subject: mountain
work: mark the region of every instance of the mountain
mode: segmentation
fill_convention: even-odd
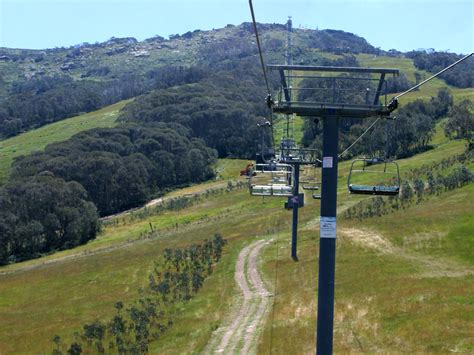
[[[238,174],[249,162],[225,157],[250,157],[262,141],[256,126],[268,114],[264,102],[266,93],[250,23],[209,31],[195,31],[165,39],[159,37],[140,42],[130,38],[109,40],[105,43],[39,51],[2,49],[0,60],[2,83],[1,127],[5,136],[27,132],[0,142],[2,169],[21,153],[40,152],[15,159],[9,180],[0,189],[0,262],[0,272],[0,353],[15,353],[146,352],[171,354],[251,349],[255,353],[314,353],[320,201],[307,194],[304,208],[300,209],[299,262],[291,260],[289,238],[291,214],[283,209],[283,199],[249,197],[246,180]],[[393,138],[387,146],[400,165],[404,193],[398,198],[356,197],[345,190],[351,162],[339,162],[337,265],[334,352],[473,352],[474,315],[472,311],[473,274],[472,170],[474,166],[472,151],[457,132],[449,132],[452,111],[463,118],[472,117],[462,99],[472,97],[473,89],[457,89],[438,78],[420,90],[404,96],[397,119],[368,133],[351,154],[363,154],[384,140],[386,127]],[[406,78],[388,85],[392,93],[430,75],[439,66],[459,56],[452,54],[381,52],[353,34],[334,30],[317,31],[296,29],[293,36],[294,64],[400,67]],[[267,63],[283,63],[287,31],[285,25],[259,25]],[[295,120],[295,133],[305,144],[317,146],[320,127],[315,120]],[[341,126],[341,151],[354,141],[370,124],[366,120]],[[49,125],[76,112],[93,110],[124,97],[137,98]],[[136,206],[152,198],[146,206],[97,220],[97,212],[106,214]],[[301,179],[318,179],[317,173],[306,167]],[[279,80],[270,79],[272,90]],[[242,298],[236,282],[244,289]]]
[[[92,111],[124,99],[130,98],[154,89],[172,86],[199,79],[188,77],[193,75],[182,68],[203,68],[209,71],[234,67],[240,62],[257,56],[251,23],[244,23],[238,26],[230,25],[224,28],[210,31],[197,30],[180,35],[173,35],[168,39],[155,37],[139,42],[133,38],[114,38],[102,43],[90,44],[86,43],[71,47],[40,50],[31,50],[0,48],[0,137],[8,137],[79,113]],[[339,54],[371,53],[375,54],[381,52],[359,37],[342,31],[326,30],[321,31],[294,29],[294,63],[309,64],[324,64],[327,59],[323,51]],[[286,35],[286,25],[259,25],[266,55],[269,63],[282,63],[284,58]]]
[[[0,48],[0,139],[13,136],[25,131],[84,112],[90,112],[122,100],[130,98],[155,89],[159,89],[200,80],[202,74],[196,68],[209,72],[242,66],[257,65],[257,53],[252,24],[244,23],[238,26],[229,25],[224,28],[207,31],[198,30],[180,35],[172,35],[167,39],[157,36],[140,42],[133,38],[112,38],[106,42],[91,44],[85,43],[70,47],[39,50]],[[351,33],[335,30],[292,29],[292,56],[294,64],[333,65],[358,65],[354,55],[363,54],[378,56],[404,57],[403,53],[393,50],[386,52],[372,46],[364,39]],[[258,24],[267,64],[280,64],[284,62],[286,45],[287,29],[285,25],[275,24]],[[451,53],[431,53],[411,52],[407,54],[421,70],[437,70],[440,66],[455,60],[458,56]],[[449,73],[450,84],[462,87],[472,87],[472,69],[468,66],[461,71]],[[261,73],[256,73],[261,81]]]

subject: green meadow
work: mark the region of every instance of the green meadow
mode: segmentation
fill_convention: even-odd
[[[155,213],[151,206],[106,220],[98,238],[83,246],[26,262],[0,268],[0,353],[50,352],[53,348],[52,337],[57,334],[65,343],[71,342],[84,323],[109,318],[114,312],[113,304],[119,300],[130,306],[137,298],[139,287],[146,287],[148,274],[165,248],[180,247],[210,239],[218,231],[229,241],[222,259],[199,293],[191,300],[176,307],[173,327],[158,341],[150,345],[152,351],[168,354],[201,352],[238,295],[233,275],[237,256],[242,247],[259,238],[273,238],[274,242],[264,250],[261,266],[274,300],[259,342],[259,353],[305,353],[314,351],[317,289],[319,201],[306,197],[306,207],[300,210],[299,263],[290,258],[290,212],[283,209],[284,199],[251,197],[246,188],[235,187],[239,171],[245,167],[247,161],[226,159],[216,164],[217,180],[175,191],[164,197],[201,195],[195,203],[185,209]],[[474,191],[471,185],[430,198],[388,215],[356,221],[339,218],[338,232],[334,347],[337,353],[354,352],[472,352],[474,348],[474,290],[473,275],[474,231],[472,199]],[[434,142],[434,149],[399,162],[402,176],[411,169],[464,152],[465,142],[446,140],[440,123]],[[350,161],[340,163],[339,174],[338,205],[340,211],[368,197],[348,196],[346,182]],[[150,234],[150,223],[155,233]]]
[[[65,344],[73,341],[75,332],[80,332],[83,324],[111,318],[116,301],[122,301],[128,306],[138,299],[139,289],[147,286],[149,273],[165,248],[183,247],[209,239],[217,232],[229,241],[223,257],[198,294],[189,301],[178,305],[173,316],[174,324],[162,338],[151,345],[150,351],[166,354],[202,352],[215,329],[219,326],[238,295],[234,279],[235,262],[241,249],[257,239],[266,238],[275,240],[264,250],[260,265],[269,289],[273,293],[272,304],[259,344],[258,353],[286,354],[314,352],[315,342],[319,240],[319,201],[306,194],[305,207],[300,210],[299,261],[295,263],[290,257],[291,213],[283,208],[284,198],[251,197],[246,188],[236,186],[247,181],[238,175],[248,162],[244,160],[220,159],[214,168],[217,176],[215,180],[169,192],[162,199],[200,195],[194,203],[183,209],[158,211],[155,204],[113,216],[103,221],[101,231],[97,238],[83,246],[0,268],[0,353],[47,353],[53,350],[52,336],[59,335]],[[338,198],[338,226],[334,338],[335,353],[423,353],[474,352],[474,229],[473,184],[428,198],[387,215],[359,220],[346,220],[342,216],[345,209],[371,197],[350,196],[346,190],[351,161],[339,163]],[[64,140],[86,129],[115,126],[120,109],[126,105],[127,100],[94,112],[63,120],[0,142],[0,184],[6,180],[15,157],[42,150],[48,144]],[[434,148],[410,158],[398,160],[402,179],[412,170],[464,152],[467,143],[448,139],[444,134],[441,120],[431,142]],[[416,70],[426,78],[431,74],[416,69],[410,59],[357,55],[363,66],[399,68],[413,82]],[[436,78],[427,86],[404,97],[401,104],[420,98],[429,99],[446,83]],[[456,102],[467,97],[474,101],[474,90],[450,88]],[[291,128],[297,142],[301,142],[303,119],[296,118]],[[277,118],[274,142],[279,142],[283,134],[284,118]],[[302,175],[313,177],[309,168]],[[474,169],[472,160],[468,168]]]
[[[401,74],[405,74],[408,79],[414,83],[416,82],[415,77],[415,73],[418,72],[421,76],[421,80],[429,79],[433,74],[426,71],[417,69],[414,65],[412,59],[406,58],[380,56],[376,56],[368,54],[360,54],[356,56],[362,67],[371,67],[394,68],[399,69]],[[400,98],[400,102],[402,105],[418,99],[426,100],[436,96],[439,89],[447,87],[450,90],[455,102],[458,102],[467,99],[474,101],[474,90],[471,88],[460,89],[447,85],[441,78],[434,78],[429,83],[410,93]],[[395,94],[387,96],[388,101]]]

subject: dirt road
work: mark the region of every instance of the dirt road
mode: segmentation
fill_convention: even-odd
[[[222,326],[215,331],[208,345],[205,350],[205,354],[243,354],[256,353],[256,347],[259,334],[262,329],[268,309],[270,293],[266,288],[264,283],[258,270],[258,258],[261,250],[273,240],[259,240],[247,246],[240,253],[236,265],[236,269],[234,277],[241,293],[235,303],[234,307],[229,313],[224,321]]]

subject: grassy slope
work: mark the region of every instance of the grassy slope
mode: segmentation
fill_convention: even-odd
[[[397,58],[393,57],[377,56],[366,54],[360,54],[356,56],[361,65],[361,66],[372,67],[399,68],[401,73],[405,74],[410,81],[415,82],[415,72],[419,72],[422,76],[422,80],[426,79],[433,75],[433,74],[426,71],[417,69],[414,65],[412,60],[408,58]],[[418,91],[414,91],[400,98],[401,105],[418,99],[429,99],[432,97],[436,96],[438,90],[447,86],[452,93],[456,102],[466,99],[474,100],[474,90],[471,88],[462,89],[453,87],[448,85],[442,79],[436,78],[425,85],[421,87]],[[388,95],[389,100],[392,96]]]
[[[474,350],[474,298],[473,276],[460,276],[455,273],[461,270],[473,271],[472,262],[467,261],[466,254],[472,258],[474,224],[468,220],[473,211],[470,203],[474,190],[471,186],[389,216],[353,223],[340,221],[337,251],[334,340],[335,353],[344,353],[350,351],[401,353],[428,352],[444,353],[456,349],[463,352]],[[318,230],[302,231],[300,241],[300,262],[294,264],[288,257],[289,249],[287,235],[265,253],[265,270],[269,278],[277,278],[273,312],[269,319],[259,348],[262,353],[269,351],[280,354],[313,352],[315,344],[316,300],[318,260]],[[396,244],[397,239],[408,241],[419,239],[421,243],[412,243],[404,248],[400,246],[392,252],[383,254],[360,241],[355,240],[340,232],[352,228],[360,229],[381,235],[390,243]]]
[[[290,213],[282,209],[282,199],[265,200],[249,197],[245,190],[216,196],[185,210],[165,213],[142,220],[120,216],[118,225],[108,225],[97,240],[73,250],[61,252],[44,258],[2,268],[0,272],[14,272],[0,276],[0,322],[3,326],[0,335],[0,353],[44,351],[51,349],[51,337],[56,333],[67,339],[85,323],[111,315],[115,301],[130,301],[136,298],[137,288],[144,286],[152,264],[164,248],[203,241],[218,231],[230,240],[226,255],[197,297],[183,307],[173,328],[155,347],[166,353],[184,353],[202,349],[235,295],[233,272],[235,259],[242,245],[252,242],[256,235],[273,235],[278,241],[265,252],[264,269],[269,281],[277,280],[275,303],[260,345],[261,352],[313,352],[317,277],[318,230],[313,222],[319,214],[319,202],[310,199],[300,214],[302,229],[300,233],[300,263],[294,263],[289,257],[289,233]],[[436,257],[446,263],[456,268],[472,268],[474,226],[471,220],[473,189],[472,185],[391,215],[367,220],[361,223],[339,222],[340,229],[361,228],[378,233],[405,253],[384,255],[351,241],[345,235],[338,240],[336,299],[335,350],[339,352],[354,351],[426,351],[445,352],[449,349],[473,350],[473,276],[451,277],[423,277],[427,263],[416,261]],[[464,143],[448,141],[439,131],[435,137],[436,148],[419,156],[399,161],[402,171],[461,152]],[[361,198],[347,196],[345,184],[349,163],[340,163],[339,206],[344,207]],[[225,160],[217,168],[223,179],[234,178],[245,165],[244,161]],[[61,139],[64,128],[53,130],[48,141],[37,146],[36,137],[22,142],[33,142],[31,148],[20,153],[8,151],[18,155],[42,148],[48,143]],[[150,240],[139,237],[149,228],[150,221],[160,236]],[[180,192],[184,194],[203,190],[198,185]],[[219,182],[207,183],[206,188],[216,186]],[[2,154],[7,140],[0,143]],[[25,267],[33,267],[28,272],[20,270]],[[70,257],[55,263],[43,263]],[[25,149],[20,142],[16,149]],[[85,118],[84,125],[92,122]],[[122,247],[105,250],[118,245]]]
[[[14,159],[19,156],[42,150],[49,144],[60,141],[66,140],[75,134],[88,129],[114,126],[120,109],[132,100],[125,100],[117,103],[94,112],[89,113],[77,116],[44,126],[5,140],[0,141],[0,184],[4,182],[8,177],[11,165]]]
[[[231,302],[233,286],[232,270],[236,255],[242,243],[248,243],[253,235],[266,232],[271,226],[271,219],[260,212],[280,213],[280,204],[274,200],[255,203],[244,189],[238,192],[217,196],[183,211],[171,212],[126,226],[125,235],[129,243],[122,248],[99,254],[94,254],[98,244],[109,238],[121,240],[120,233],[114,233],[113,228],[107,229],[98,241],[88,244],[76,257],[36,268],[26,272],[22,271],[0,276],[0,322],[5,325],[0,335],[0,352],[18,352],[45,351],[50,348],[50,337],[57,333],[70,340],[74,330],[79,330],[83,323],[104,317],[112,311],[114,302],[119,300],[128,301],[136,297],[137,289],[145,284],[148,272],[164,248],[200,242],[213,236],[214,232],[220,232],[231,241],[228,250],[232,257],[224,260],[208,283],[212,286],[214,277],[218,279],[220,293],[224,288],[223,295],[204,297],[208,300],[218,300],[209,305],[210,309],[201,319],[202,324],[210,324],[217,321],[224,308],[214,306]],[[150,240],[139,238],[144,228],[148,228],[149,220],[158,231],[158,237]],[[199,336],[197,341],[201,344],[210,336],[211,326],[195,330]],[[174,334],[182,332],[189,338],[194,336],[181,328],[188,329],[189,324],[180,322],[173,329]],[[70,255],[70,251],[54,254],[55,259]],[[10,272],[22,268],[20,264],[4,270]],[[194,318],[186,312],[178,318]],[[202,310],[189,308],[191,315]],[[203,298],[194,300],[192,304],[201,304]],[[32,264],[41,265],[44,260],[37,260]],[[177,342],[173,336],[168,341]],[[124,226],[119,226],[116,230],[121,231]],[[29,334],[28,339],[24,339],[24,334]]]
[[[301,144],[301,140],[303,136],[303,129],[304,119],[298,116],[293,116],[290,120],[289,131],[289,135],[294,138],[297,145]],[[274,135],[275,145],[279,145],[283,137],[286,137],[287,124],[287,120],[284,115],[280,115],[275,121],[274,128]]]
[[[337,251],[335,320],[334,352],[360,351],[367,352],[446,352],[451,350],[469,352],[474,350],[474,284],[474,227],[472,199],[474,188],[472,184],[461,189],[447,193],[401,211],[382,217],[368,219],[361,222],[338,220],[339,237]],[[318,229],[311,224],[302,228],[300,235],[300,261],[294,264],[289,257],[288,233],[265,252],[264,270],[268,279],[276,280],[274,307],[260,343],[259,351],[281,354],[313,352],[315,344],[316,299],[319,244]],[[399,161],[402,172],[462,152],[464,148],[464,142],[446,140],[439,125],[434,141],[436,148],[423,154]],[[366,197],[347,196],[345,182],[348,170],[348,161],[340,164],[339,195],[338,206],[342,208]],[[360,235],[350,236],[354,229],[366,234],[379,236],[382,240],[381,246],[390,245],[392,251],[384,253],[370,246],[374,241],[357,239]]]
[[[234,295],[233,272],[235,259],[242,245],[252,241],[254,236],[273,232],[275,217],[282,218],[288,225],[290,214],[281,209],[282,199],[250,199],[246,189],[221,195],[211,196],[208,200],[182,211],[169,212],[140,221],[128,219],[127,226],[107,227],[98,239],[78,249],[58,253],[45,258],[0,269],[11,274],[0,275],[0,322],[7,325],[0,334],[0,352],[24,352],[49,349],[51,336],[57,333],[66,339],[85,322],[104,317],[112,311],[114,302],[119,300],[128,301],[135,297],[137,288],[144,285],[149,269],[164,248],[203,241],[218,231],[231,241],[227,251],[230,256],[224,259],[199,296],[177,317],[184,320],[178,322],[159,346],[171,354],[177,349],[190,350],[194,346],[203,347]],[[125,247],[108,252],[94,254],[101,246],[123,242],[124,238],[129,242]],[[148,227],[150,221],[159,232],[157,238],[144,240],[139,237]],[[231,169],[232,176],[236,176],[244,161],[224,161],[224,165]],[[72,254],[76,257],[44,265],[44,261],[66,258]],[[303,219],[308,220],[312,212],[309,208],[303,212]],[[207,326],[196,327],[196,314],[200,314],[199,323]],[[27,272],[20,270],[26,266],[35,267]],[[24,340],[24,334],[29,334],[28,340]],[[24,314],[23,309],[28,309],[28,315]],[[228,169],[223,176],[229,175]],[[35,293],[33,303],[31,297]]]
[[[275,303],[260,345],[261,352],[289,353],[292,348],[304,352],[311,351],[314,341],[318,231],[313,222],[317,217],[319,201],[310,200],[301,213],[300,245],[300,263],[293,263],[289,257],[289,226],[291,214],[281,208],[283,200],[250,198],[245,190],[210,197],[207,201],[181,211],[169,212],[140,221],[130,217],[120,217],[118,225],[109,225],[97,240],[77,249],[1,269],[13,273],[0,276],[0,322],[6,325],[0,335],[0,352],[24,352],[51,349],[50,337],[56,333],[68,340],[83,323],[111,315],[115,300],[130,301],[136,298],[136,289],[146,284],[147,273],[164,248],[202,241],[218,231],[230,240],[224,259],[199,295],[175,315],[176,325],[153,347],[167,353],[183,353],[202,349],[235,295],[233,276],[234,262],[242,245],[252,242],[257,235],[273,235],[278,241],[265,252],[264,269],[269,281],[277,280]],[[418,263],[415,258],[395,254],[379,255],[376,251],[362,247],[342,236],[338,243],[336,301],[335,350],[340,351],[356,350],[373,351],[442,351],[450,348],[469,349],[473,318],[471,293],[473,295],[472,277],[423,277],[425,264]],[[384,218],[365,220],[362,225],[344,221],[339,228],[362,228],[375,231],[398,247],[414,232],[409,226],[417,225],[417,235],[423,236],[422,249],[415,243],[404,249],[408,256],[445,258],[459,267],[472,267],[466,261],[472,251],[473,226],[468,217],[473,212],[469,202],[473,192],[473,185]],[[437,159],[463,151],[462,143],[440,139],[436,149],[400,162],[402,169],[419,166],[432,159]],[[217,168],[225,179],[235,177],[245,161],[224,160]],[[340,207],[352,203],[357,199],[347,196],[344,185],[349,162],[340,164]],[[149,227],[150,221],[160,236],[149,240],[140,237]],[[434,230],[442,242],[431,243],[425,234]],[[97,249],[113,246],[126,242],[126,246],[97,254]],[[41,263],[72,255],[71,259],[45,265]],[[197,192],[200,186],[193,186],[181,193]],[[17,271],[26,266],[39,266],[27,272]],[[456,243],[464,235],[462,248]],[[215,186],[219,181],[206,185]]]

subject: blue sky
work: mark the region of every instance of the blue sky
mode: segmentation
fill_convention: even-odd
[[[182,33],[190,30],[219,28],[229,24],[238,24],[251,20],[247,0],[147,0],[125,1],[103,0],[0,0],[0,47],[29,48],[36,49],[69,46],[83,42],[105,41],[111,37],[134,37],[140,40],[157,35],[167,37],[171,34]],[[421,48],[431,48],[460,53],[474,52],[474,0],[322,0],[253,0],[257,21],[271,23],[284,23],[291,14],[295,27],[339,29],[354,33],[367,39],[372,45],[387,50],[393,48],[403,51]]]

